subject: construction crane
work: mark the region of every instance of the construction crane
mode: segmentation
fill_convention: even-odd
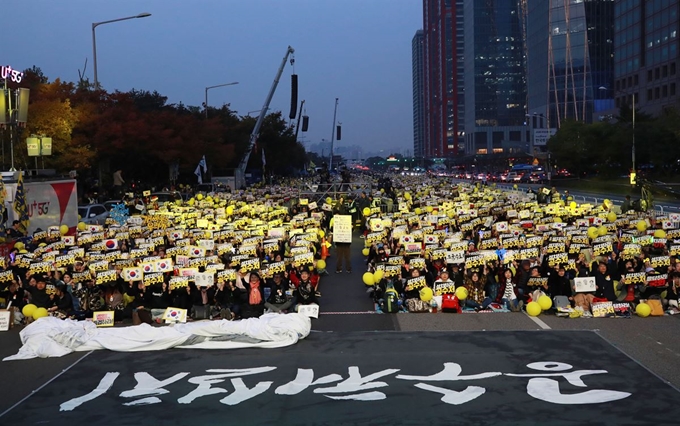
[[[267,96],[264,104],[261,110],[257,121],[249,139],[248,147],[238,167],[235,172],[235,180],[236,188],[240,188],[245,186],[245,173],[252,150],[259,136],[260,129],[271,101],[278,85],[279,81],[290,55],[294,54],[294,49],[288,45],[286,53],[278,70],[270,90]],[[295,62],[291,57],[291,65]]]

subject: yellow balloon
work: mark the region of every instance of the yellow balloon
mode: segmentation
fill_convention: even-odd
[[[412,198],[410,193],[408,192],[407,191],[404,195],[404,198],[407,200],[411,200],[411,198]]]
[[[666,238],[666,232],[662,229],[659,229],[655,230],[653,236],[655,237],[653,238],[664,239]]]
[[[37,307],[35,304],[26,304],[22,309],[22,311],[21,311],[25,318],[26,317],[32,317]]]
[[[334,218],[331,218],[330,223],[329,221],[329,225],[332,229],[334,222]]]
[[[426,210],[429,214],[430,213],[433,211],[433,206],[428,206],[430,205],[426,206]]]
[[[538,302],[532,301],[526,307],[526,312],[531,316],[535,317],[541,314],[542,310],[541,306]]]
[[[370,251],[369,248],[365,247],[367,248],[362,249],[362,253],[364,256],[368,256]]]
[[[328,204],[332,204],[333,201],[331,197],[327,197],[326,199],[326,203]]]
[[[226,207],[226,211],[225,211],[227,215],[233,215],[234,211],[234,206],[232,205],[230,205]]]
[[[369,207],[365,207],[362,212],[363,212],[364,217],[365,216],[369,216],[371,213],[371,209]]]
[[[544,296],[540,296],[537,302],[540,306],[543,311],[550,309],[552,306],[552,301],[550,297],[546,295],[542,295]]]
[[[460,287],[455,290],[455,295],[460,301],[467,299],[468,295],[468,292],[466,288],[464,287]]]
[[[636,229],[641,232],[645,232],[647,229],[647,222],[644,220],[639,220],[636,224]]]
[[[33,313],[32,316],[34,320],[36,320],[43,317],[47,317],[49,315],[47,310],[48,309],[40,307],[42,308],[36,308]]]
[[[597,228],[598,237],[599,236],[603,236],[607,234],[607,228],[603,225],[602,225]]]
[[[373,286],[375,283],[373,274],[370,272],[365,272],[363,275],[363,281],[365,285],[369,286]]]
[[[384,271],[380,269],[378,270],[377,270],[373,273],[374,277],[374,282],[378,283],[382,279],[384,275]]]
[[[83,222],[79,222],[77,226],[78,231],[84,231],[86,229],[87,225]]]
[[[595,239],[599,235],[597,227],[592,226],[588,228],[587,233],[588,237],[591,239]]]
[[[327,265],[326,264],[325,260],[321,259],[319,259],[318,261],[317,259],[316,265],[317,269],[325,269]]]
[[[422,211],[420,207],[416,208],[415,211],[416,215],[421,215],[422,213]]]
[[[424,302],[429,302],[433,297],[433,293],[432,289],[426,286],[420,289],[419,293],[420,299]]]
[[[572,209],[576,209],[577,207],[577,203],[575,201],[571,201],[569,207]]]
[[[68,233],[69,229],[69,227],[67,225],[63,224],[60,227],[60,234],[62,235],[66,235]]]
[[[554,223],[562,223],[562,219],[558,216],[554,217]]]
[[[616,213],[612,212],[609,212],[607,215],[607,220],[612,223],[616,221],[617,217]]]
[[[204,196],[203,198],[203,194],[200,193],[196,195],[196,199],[199,201],[203,200]]]
[[[636,314],[641,317],[646,317],[650,315],[651,313],[651,307],[646,303],[641,303],[637,305],[636,310]]]

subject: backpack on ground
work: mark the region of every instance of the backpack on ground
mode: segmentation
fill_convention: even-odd
[[[453,313],[458,313],[461,311],[460,304],[459,300],[454,294],[448,293],[442,295],[442,301],[441,308],[442,312]]]

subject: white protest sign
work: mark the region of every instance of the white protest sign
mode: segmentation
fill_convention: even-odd
[[[334,223],[333,226],[333,238],[336,243],[352,243],[352,215],[334,215],[333,218]]]
[[[574,279],[574,287],[576,293],[591,292],[596,292],[596,284],[595,277],[579,277]]]
[[[312,303],[313,304],[303,305],[298,305],[297,309],[299,313],[311,318],[318,318],[319,312],[319,305]]]
[[[197,287],[209,287],[213,285],[214,281],[214,271],[208,272],[198,273],[193,276],[195,283]]]

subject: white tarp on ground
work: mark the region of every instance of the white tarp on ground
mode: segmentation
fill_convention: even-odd
[[[292,345],[309,334],[311,327],[311,318],[295,313],[288,314],[266,314],[259,318],[253,318],[237,321],[203,321],[159,327],[154,327],[147,324],[125,327],[98,328],[90,321],[63,320],[52,317],[42,318],[32,323],[20,332],[22,346],[17,354],[4,358],[4,361],[36,358],[59,357],[75,351],[86,351],[102,349],[124,352],[151,351],[172,348],[229,349],[254,347],[273,348]]]

